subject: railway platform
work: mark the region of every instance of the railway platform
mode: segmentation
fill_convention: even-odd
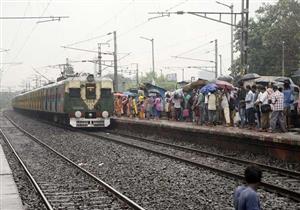
[[[0,209],[3,210],[24,210],[21,199],[19,195],[18,190],[13,178],[12,172],[9,166],[6,158],[1,145],[0,146]]]
[[[297,131],[284,133],[274,133],[260,132],[253,130],[243,129],[232,127],[217,126],[213,127],[196,125],[189,122],[179,122],[164,120],[145,120],[126,118],[114,118],[114,127],[118,129],[149,135],[155,134],[161,136],[182,139],[194,140],[206,144],[216,145],[230,149],[245,150],[258,153],[266,154],[266,153],[279,159],[285,160],[300,161],[300,135]]]

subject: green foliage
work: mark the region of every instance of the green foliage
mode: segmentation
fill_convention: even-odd
[[[263,75],[281,75],[282,55],[282,42],[285,41],[285,75],[290,77],[293,72],[297,70],[299,66],[300,52],[300,2],[296,0],[279,0],[275,5],[265,4],[256,11],[256,17],[249,20],[248,58],[249,72],[254,72]],[[240,61],[237,59],[232,69],[232,76],[236,76],[240,74]],[[235,44],[237,52],[240,48],[240,30],[236,30],[235,39]]]
[[[155,72],[150,72],[146,73],[146,76],[145,76],[140,79],[140,83],[146,83],[144,82],[151,83],[154,79],[155,85],[156,85],[163,88],[167,90],[175,90],[176,88],[176,83],[178,82],[172,81],[167,81],[166,77],[163,75],[158,76]]]

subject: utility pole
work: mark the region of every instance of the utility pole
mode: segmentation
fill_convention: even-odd
[[[234,8],[233,4],[229,5],[218,1],[216,1],[216,3],[224,6],[230,9],[231,13],[231,69],[233,65],[233,46],[234,48],[233,44],[234,46],[233,33],[234,33],[233,30],[233,23],[234,25],[233,18],[233,6]]]
[[[153,81],[154,81],[155,72],[154,57],[154,40],[155,39],[151,38],[152,39],[144,37],[141,36],[140,38],[150,41],[151,41],[152,47],[152,67]]]
[[[216,38],[215,40],[215,79],[217,79],[218,75],[218,43]]]
[[[249,0],[246,0],[246,9],[245,6],[245,0],[241,0],[242,3],[241,8],[241,12],[237,13],[238,12],[233,12],[233,5],[232,8],[232,12],[192,12],[188,11],[188,12],[183,11],[171,12],[166,11],[164,12],[151,12],[147,14],[158,15],[147,19],[149,20],[158,18],[163,17],[171,17],[169,16],[173,14],[180,15],[187,14],[196,16],[213,21],[232,26],[236,27],[241,28],[241,37],[240,41],[241,51],[240,49],[241,57],[240,55],[241,61],[241,70],[242,74],[247,73],[248,69],[247,61],[248,35],[248,30],[249,8]],[[233,23],[222,19],[223,16],[228,16],[226,15],[231,15],[233,20]],[[241,17],[241,24],[237,24],[237,16]]]
[[[245,44],[244,39],[245,35],[244,37],[244,29],[245,31],[244,23],[245,19],[244,21],[244,0],[242,0],[241,13],[242,13],[241,20],[241,37],[240,41],[241,53],[240,57],[241,61],[241,71],[243,75],[245,73],[244,64],[244,51],[245,53],[244,48]]]
[[[108,45],[108,43],[98,43],[98,74],[101,78],[102,74],[102,58],[101,45]]]
[[[285,41],[282,41],[282,77],[286,76],[285,75]]]
[[[135,65],[136,65],[136,70],[135,68],[136,72],[136,82],[138,87],[139,83],[139,70],[138,63],[131,63]]]
[[[223,75],[222,70],[222,56],[223,55],[219,54],[220,64],[220,75],[222,76]]]
[[[98,43],[98,74],[101,78],[102,72],[101,59],[102,59],[101,52],[101,43]]]
[[[245,71],[246,69],[245,73],[247,74],[249,69],[248,62],[248,36],[249,20],[249,0],[246,0],[246,8],[244,12],[244,13],[246,17],[245,26],[245,38],[244,36],[245,42],[245,48],[244,46],[245,54],[245,58],[244,56],[245,62],[244,60],[245,64]]]
[[[116,91],[117,93],[118,89],[118,75],[117,68],[118,70],[117,59],[117,44],[116,31],[113,31],[114,43],[114,54],[113,52],[114,56],[114,91]]]

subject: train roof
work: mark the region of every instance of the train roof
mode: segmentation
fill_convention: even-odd
[[[92,74],[82,74],[77,76],[71,77],[69,77],[63,80],[58,81],[51,83],[49,83],[41,87],[39,87],[35,89],[25,92],[22,93],[17,95],[16,97],[19,96],[24,95],[28,93],[34,92],[38,90],[54,87],[59,85],[64,84],[68,82],[75,81],[89,82],[88,79],[88,77],[92,75],[93,76]],[[112,82],[113,80],[111,78],[107,77],[103,76],[105,77],[94,77],[93,82],[110,81]]]

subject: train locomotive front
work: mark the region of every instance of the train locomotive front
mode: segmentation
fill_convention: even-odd
[[[108,127],[111,122],[110,118],[113,112],[113,84],[112,79],[100,77],[94,77],[92,74],[73,77],[70,77],[64,80],[18,95],[13,99],[12,104],[14,109],[36,114],[40,117],[50,119],[56,122],[70,125],[73,127],[78,127],[82,128],[89,127]]]

